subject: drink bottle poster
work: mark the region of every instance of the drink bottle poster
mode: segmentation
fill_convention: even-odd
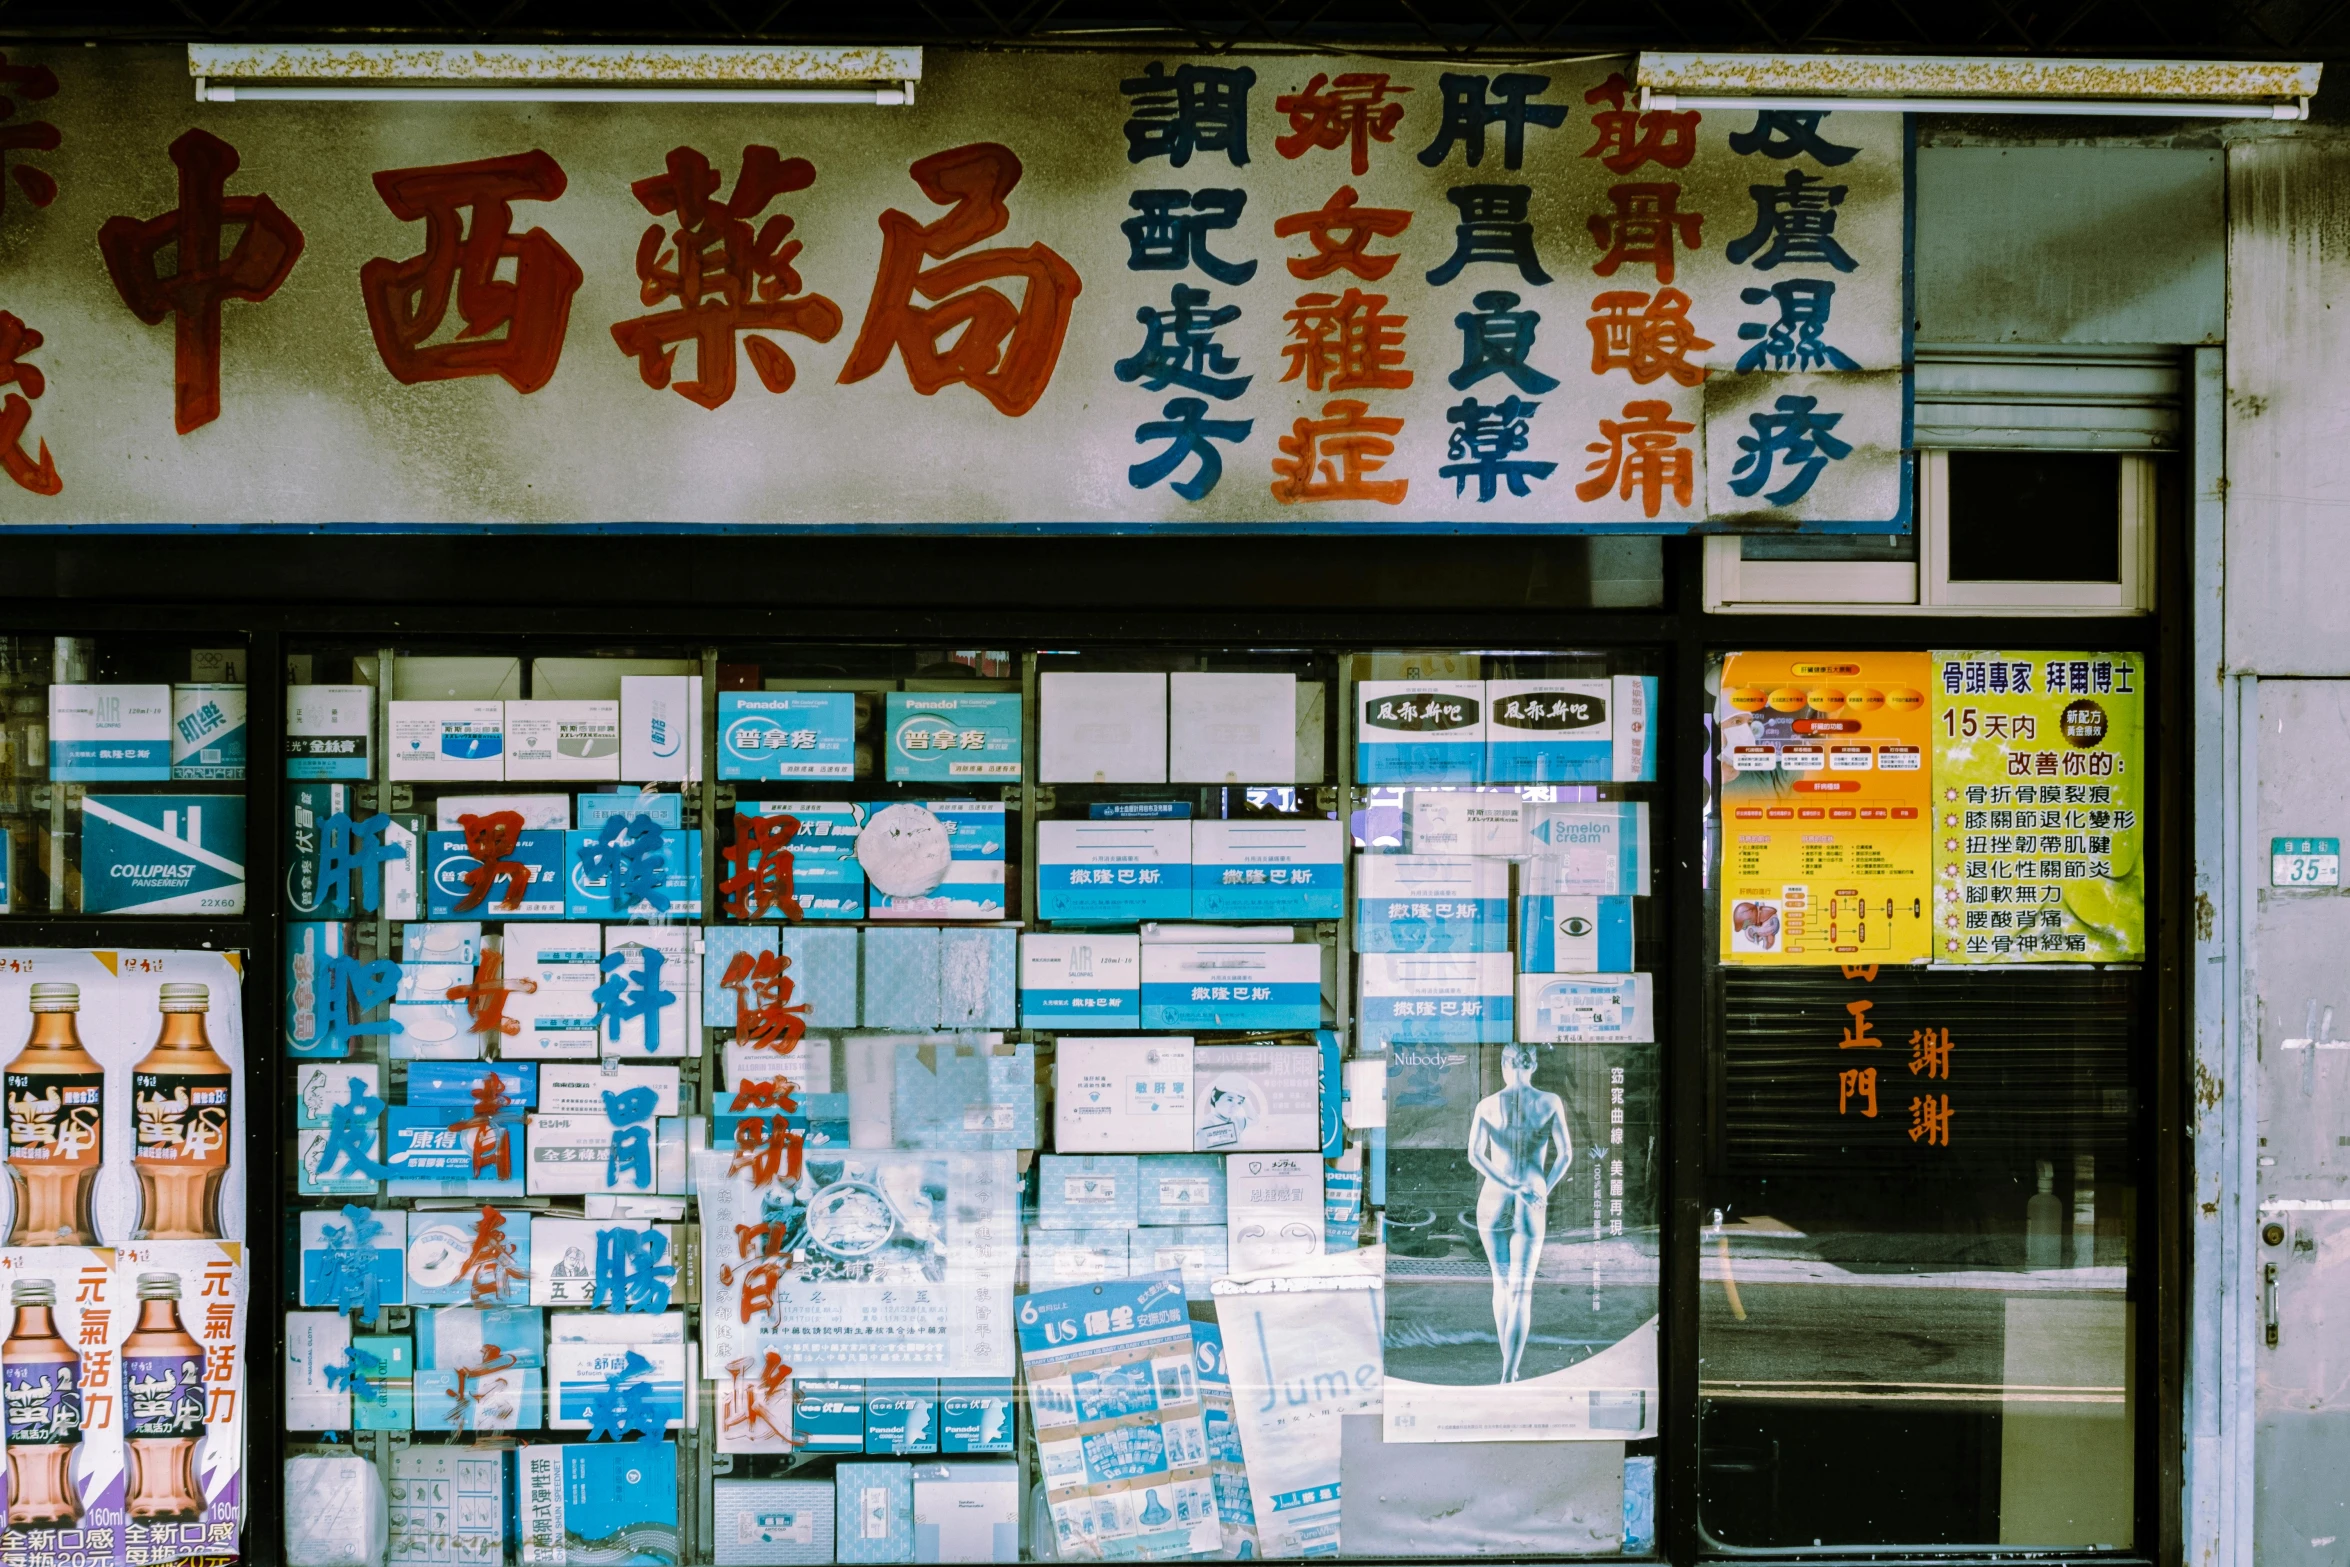
[[[6,1522],[0,1537],[0,1557],[21,1562],[37,1555],[59,1567],[91,1567],[123,1559],[124,1452],[121,1348],[135,1314],[125,1303],[114,1253],[100,1248],[45,1246],[0,1251],[0,1297],[10,1315],[5,1357]]]
[[[123,1542],[127,1561],[154,1563],[235,1555],[242,1513],[245,1436],[244,1352],[247,1329],[247,1268],[242,1244],[216,1241],[151,1241],[117,1248],[115,1294],[130,1325],[118,1360],[123,1392],[121,1410],[125,1470]]]
[[[1727,654],[1719,668],[1714,743],[1721,846],[1719,953],[1723,963],[1783,966],[1921,962],[1930,955],[1932,714],[1928,697],[1933,655],[1912,651],[1891,653],[1745,652]]]
[[[2145,957],[2145,770],[2143,749],[2147,673],[2143,654],[1975,650],[1934,653],[1935,961],[1953,964],[2139,961]]]
[[[1383,1435],[1386,1442],[1639,1440],[1656,1431],[1659,1159],[1658,1052],[1654,1045],[1520,1044],[1477,1048],[1477,1095],[1456,1123],[1451,1146],[1388,1150]]]

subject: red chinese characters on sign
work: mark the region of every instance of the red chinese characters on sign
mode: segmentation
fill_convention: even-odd
[[[1647,385],[1666,375],[1685,387],[1699,385],[1707,376],[1705,368],[1688,363],[1687,354],[1714,346],[1698,336],[1688,320],[1689,296],[1670,287],[1659,289],[1654,296],[1637,291],[1608,291],[1595,296],[1586,325],[1593,338],[1592,374],[1601,375],[1618,368],[1626,370],[1636,384]]]
[[[796,983],[785,973],[790,961],[773,952],[737,952],[731,959],[719,987],[735,991],[737,999],[735,1027],[737,1040],[747,1049],[766,1049],[781,1055],[792,1052],[804,1036],[810,1004],[789,1005]]]
[[[1277,239],[1306,235],[1316,254],[1305,258],[1289,258],[1286,264],[1292,275],[1302,280],[1316,280],[1342,268],[1368,281],[1383,279],[1401,258],[1399,254],[1369,255],[1365,247],[1375,238],[1393,238],[1408,229],[1414,215],[1406,209],[1359,208],[1357,190],[1349,186],[1340,188],[1321,208],[1278,218],[1273,228]]]
[[[62,481],[44,439],[39,442],[37,458],[24,452],[22,442],[32,413],[30,399],[40,398],[47,386],[42,370],[23,361],[23,357],[41,347],[44,337],[11,312],[0,312],[0,386],[16,385],[23,392],[10,392],[0,404],[0,468],[19,486],[38,495],[56,495],[62,490]]]
[[[1284,318],[1291,323],[1290,340],[1284,347],[1290,363],[1283,380],[1303,379],[1310,390],[1399,389],[1411,386],[1414,373],[1403,367],[1406,316],[1386,313],[1386,295],[1366,294],[1350,287],[1342,297],[1320,292],[1301,296]]]
[[[477,1178],[494,1169],[496,1180],[511,1179],[511,1127],[509,1118],[517,1105],[507,1094],[505,1081],[493,1071],[472,1088],[472,1116],[451,1123],[451,1130],[468,1134],[472,1176]]]
[[[1289,117],[1292,133],[1275,139],[1276,151],[1285,159],[1295,160],[1314,147],[1329,150],[1351,145],[1351,172],[1359,178],[1368,172],[1368,141],[1391,142],[1405,109],[1389,95],[1412,91],[1410,87],[1392,84],[1388,72],[1369,73],[1315,74],[1302,93],[1277,96],[1274,110]]]
[[[1669,169],[1687,168],[1696,150],[1696,128],[1701,118],[1699,111],[1640,111],[1625,104],[1636,90],[1620,73],[1613,73],[1602,83],[1584,94],[1586,104],[1607,106],[1592,115],[1597,138],[1582,156],[1599,159],[1611,172],[1624,175],[1651,161]]]
[[[514,234],[512,204],[518,201],[553,201],[567,188],[564,173],[548,153],[539,150],[470,162],[377,172],[372,180],[389,209],[403,221],[426,223],[424,250],[408,260],[373,259],[361,267],[361,290],[378,352],[395,379],[407,384],[495,374],[525,395],[544,386],[556,370],[573,297],[584,278],[573,258],[541,227]],[[462,324],[453,342],[428,344],[445,319],[453,298]]]
[[[719,1417],[723,1428],[748,1441],[768,1439],[795,1446],[791,1405],[793,1368],[774,1350],[766,1350],[760,1368],[754,1372],[750,1357],[727,1362],[728,1384],[720,1399]]]
[[[1599,439],[1585,448],[1596,456],[1585,470],[1593,476],[1577,483],[1576,496],[1587,502],[1599,500],[1614,489],[1622,500],[1639,495],[1646,517],[1656,518],[1668,490],[1679,507],[1691,506],[1694,492],[1694,453],[1679,440],[1696,429],[1693,422],[1674,420],[1670,403],[1659,400],[1626,403],[1621,420],[1600,420]]]
[[[50,67],[14,65],[0,52],[0,120],[14,119],[18,97],[35,103],[52,97],[58,91],[58,82]],[[53,123],[43,120],[30,120],[20,124],[0,125],[0,160],[10,153],[55,151],[61,144],[61,132]],[[34,207],[46,207],[54,200],[59,188],[54,177],[45,171],[19,161],[10,167],[10,176]],[[0,206],[5,204],[5,188],[0,186]]]
[[[264,301],[278,290],[300,257],[305,241],[302,231],[266,194],[228,197],[224,187],[241,163],[235,148],[202,130],[192,128],[172,144],[169,156],[178,169],[178,204],[171,210],[146,220],[122,215],[108,219],[99,230],[99,247],[113,285],[133,313],[148,326],[175,319],[175,427],[183,436],[217,418],[220,411],[221,307],[226,300]],[[226,257],[222,256],[223,229],[240,230]],[[161,252],[172,251],[171,273],[161,271]]]
[[[796,924],[804,916],[794,891],[794,857],[787,846],[801,827],[797,818],[787,815],[757,815],[738,810],[734,819],[734,840],[719,851],[727,874],[719,885],[722,910],[732,919],[753,920],[777,911]]]
[[[1611,276],[1626,263],[1653,265],[1658,284],[1672,283],[1675,273],[1676,242],[1687,249],[1701,248],[1703,214],[1681,212],[1678,207],[1682,186],[1672,183],[1639,182],[1612,185],[1607,193],[1614,211],[1588,217],[1587,228],[1604,253],[1592,270],[1600,276]]]
[[[536,981],[526,978],[509,983],[503,977],[503,952],[488,949],[485,944],[469,984],[450,987],[445,993],[446,999],[465,1003],[468,1015],[467,1032],[485,1034],[495,1037],[519,1035],[521,1022],[503,1014],[508,995],[536,993]]]
[[[505,880],[508,890],[500,906],[509,911],[520,908],[534,873],[531,864],[513,858],[524,824],[524,817],[517,811],[500,811],[477,815],[470,813],[459,816],[467,854],[477,862],[474,867],[461,873],[460,879],[472,890],[453,906],[458,913],[480,906],[498,880]]]
[[[911,385],[926,397],[951,384],[968,385],[1006,416],[1024,415],[1044,393],[1058,360],[1082,279],[1060,254],[1041,244],[957,254],[1008,227],[1006,199],[1022,177],[1024,165],[1007,146],[982,142],[938,153],[913,163],[909,172],[930,201],[952,209],[927,226],[894,207],[882,213],[883,250],[868,311],[839,380],[845,385],[881,371],[893,350],[902,356]],[[986,283],[1017,278],[1025,284],[1019,304]],[[917,291],[933,305],[913,304]],[[925,269],[925,257],[941,264]]]
[[[778,197],[811,187],[816,171],[805,158],[784,159],[774,147],[746,146],[731,197],[717,200],[718,175],[702,152],[684,146],[668,153],[666,173],[637,181],[630,188],[648,213],[677,219],[674,235],[657,223],[646,228],[635,257],[642,301],[649,307],[676,299],[678,308],[617,323],[611,330],[620,350],[636,358],[646,386],[671,387],[676,345],[690,341],[696,346],[695,379],[673,384],[679,394],[709,409],[729,400],[736,386],[735,341],[738,335],[763,386],[779,395],[793,385],[797,370],[785,349],[757,332],[792,332],[823,344],[836,336],[843,320],[838,306],[823,294],[801,294],[803,282],[792,264],[803,248],[789,215],[770,215],[753,234],[752,221]]]
[[[1325,404],[1322,419],[1297,418],[1291,434],[1279,437],[1280,455],[1271,462],[1277,476],[1270,489],[1275,499],[1284,504],[1363,499],[1387,505],[1401,504],[1408,489],[1409,479],[1374,480],[1367,476],[1383,468],[1405,423],[1400,417],[1370,417],[1367,403],[1352,399],[1336,399]]]

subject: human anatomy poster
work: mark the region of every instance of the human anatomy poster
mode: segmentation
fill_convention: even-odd
[[[1659,1132],[1656,1046],[1514,1044],[1476,1047],[1455,1070],[1474,1074],[1474,1088],[1450,1098],[1468,1103],[1447,1146],[1389,1149],[1383,1428],[1387,1442],[1638,1440],[1656,1431]]]

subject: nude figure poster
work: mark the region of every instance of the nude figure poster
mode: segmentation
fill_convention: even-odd
[[[1459,1107],[1446,1145],[1388,1149],[1384,1433],[1387,1441],[1637,1440],[1656,1431],[1659,1143],[1657,1046],[1511,1044],[1463,1047],[1441,1069],[1463,1080],[1434,1099]]]

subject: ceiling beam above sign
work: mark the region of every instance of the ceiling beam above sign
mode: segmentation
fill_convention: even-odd
[[[1740,110],[1920,112],[2011,115],[2074,115],[2305,120],[2323,70],[2319,64],[2254,61],[2197,61],[1681,52],[1642,51],[1635,74],[1642,110]]]
[[[189,70],[199,103],[262,101],[390,101],[912,105],[922,70],[921,47],[705,46],[675,45],[382,45],[245,43],[188,45]]]

